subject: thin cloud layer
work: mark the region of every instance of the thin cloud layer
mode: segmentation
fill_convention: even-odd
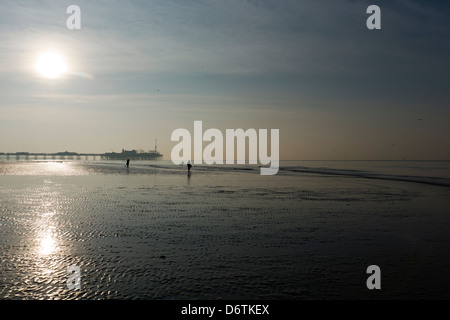
[[[415,149],[410,147],[403,153],[406,158],[446,158],[450,156],[442,147],[432,151],[428,146],[433,139],[441,141],[442,133],[449,133],[438,119],[448,117],[449,51],[448,37],[450,28],[447,15],[449,4],[442,1],[378,1],[382,11],[382,30],[370,31],[365,26],[368,1],[122,1],[76,1],[81,10],[82,30],[69,31],[66,27],[68,1],[13,1],[4,3],[0,12],[0,91],[3,98],[0,109],[6,115],[16,106],[21,110],[42,108],[44,113],[53,108],[44,125],[58,125],[72,111],[80,121],[85,116],[105,114],[93,132],[119,126],[121,119],[127,119],[129,128],[155,128],[133,134],[136,146],[150,138],[139,138],[144,135],[169,137],[172,130],[192,124],[193,120],[211,119],[211,126],[235,127],[235,123],[247,127],[268,126],[285,129],[289,136],[281,134],[281,157],[315,159],[331,157],[329,150],[349,145],[348,137],[354,136],[354,151],[349,158],[364,158],[367,153],[363,141],[389,141],[403,126],[400,119],[427,118],[427,141]],[[39,78],[33,69],[37,54],[49,47],[58,49],[67,60],[70,70],[60,81],[51,84]],[[16,142],[26,147],[26,137],[33,134],[21,125],[34,120],[25,111],[23,116],[4,116],[5,128],[21,127],[23,134],[0,144],[0,149],[13,151]],[[107,143],[107,138],[100,144],[90,141],[79,141],[66,147],[80,151],[99,151]],[[360,124],[390,116],[397,120],[381,131],[382,123],[372,125],[362,132]],[[107,149],[122,148],[115,132],[108,129],[112,137]],[[52,151],[48,145],[32,144],[29,151]],[[370,153],[384,159],[393,156],[380,148]],[[161,150],[169,155],[171,143],[160,138]],[[299,130],[296,123],[304,123],[305,119],[315,119],[316,123]],[[406,130],[413,136],[422,134],[412,122]],[[332,127],[334,139],[316,138]],[[59,145],[63,145],[66,137],[62,132]],[[272,114],[268,119],[254,114]],[[233,122],[232,109],[237,114]],[[300,133],[308,142],[301,141]]]

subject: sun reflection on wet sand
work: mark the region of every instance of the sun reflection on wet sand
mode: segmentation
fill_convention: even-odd
[[[48,183],[47,186],[42,187],[40,196],[41,200],[40,208],[40,212],[36,212],[36,218],[34,222],[34,228],[35,232],[34,241],[34,249],[32,255],[31,279],[30,287],[38,288],[41,295],[39,298],[46,299],[59,299],[65,287],[62,285],[64,277],[64,259],[60,259],[65,250],[61,250],[62,241],[58,224],[59,215],[57,210],[58,206],[55,195],[54,190],[48,188]]]
[[[41,239],[40,244],[39,250],[39,254],[47,256],[48,255],[55,252],[57,248],[57,243],[55,239],[55,238],[52,237],[52,234],[48,234],[43,238]]]
[[[38,253],[43,256],[47,256],[58,251],[58,242],[56,236],[57,231],[55,225],[54,217],[56,213],[55,211],[45,211],[37,216],[40,217],[36,220],[36,224],[38,248]],[[53,207],[54,209],[56,204],[52,201],[52,197],[43,202],[41,205],[45,209]],[[45,195],[42,197],[45,198]]]
[[[36,161],[26,162],[22,162],[8,163],[8,166],[0,167],[0,174],[5,175],[17,175],[21,176],[25,175],[36,176],[64,176],[83,175],[87,174],[87,171],[82,169],[78,164],[78,163],[66,161]]]

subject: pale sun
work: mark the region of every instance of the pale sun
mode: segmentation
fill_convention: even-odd
[[[67,71],[67,67],[66,63],[61,55],[55,52],[45,52],[40,55],[37,60],[35,67],[37,71],[42,77],[49,78],[53,79],[61,77]]]

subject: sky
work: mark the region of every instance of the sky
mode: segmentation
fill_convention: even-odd
[[[0,1],[0,152],[61,152],[99,153],[135,149],[151,150],[158,139],[158,149],[169,161],[171,150],[178,143],[171,140],[172,131],[184,127],[193,133],[194,120],[203,120],[203,128],[232,129],[280,129],[279,153],[281,160],[450,160],[450,25],[448,1],[416,1],[285,0],[137,1],[107,0],[85,1],[18,1]],[[41,52],[57,51],[66,62],[68,71],[58,79],[46,79],[34,69]],[[366,26],[367,6],[377,4],[381,10],[381,30],[369,30]],[[81,30],[68,30],[66,8],[74,3],[81,9]]]

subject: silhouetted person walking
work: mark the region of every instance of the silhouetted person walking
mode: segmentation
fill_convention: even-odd
[[[129,167],[129,165],[130,159],[127,159],[126,166],[128,169]]]
[[[188,172],[190,172],[190,170],[192,166],[191,162],[190,161],[189,159],[187,163]]]

